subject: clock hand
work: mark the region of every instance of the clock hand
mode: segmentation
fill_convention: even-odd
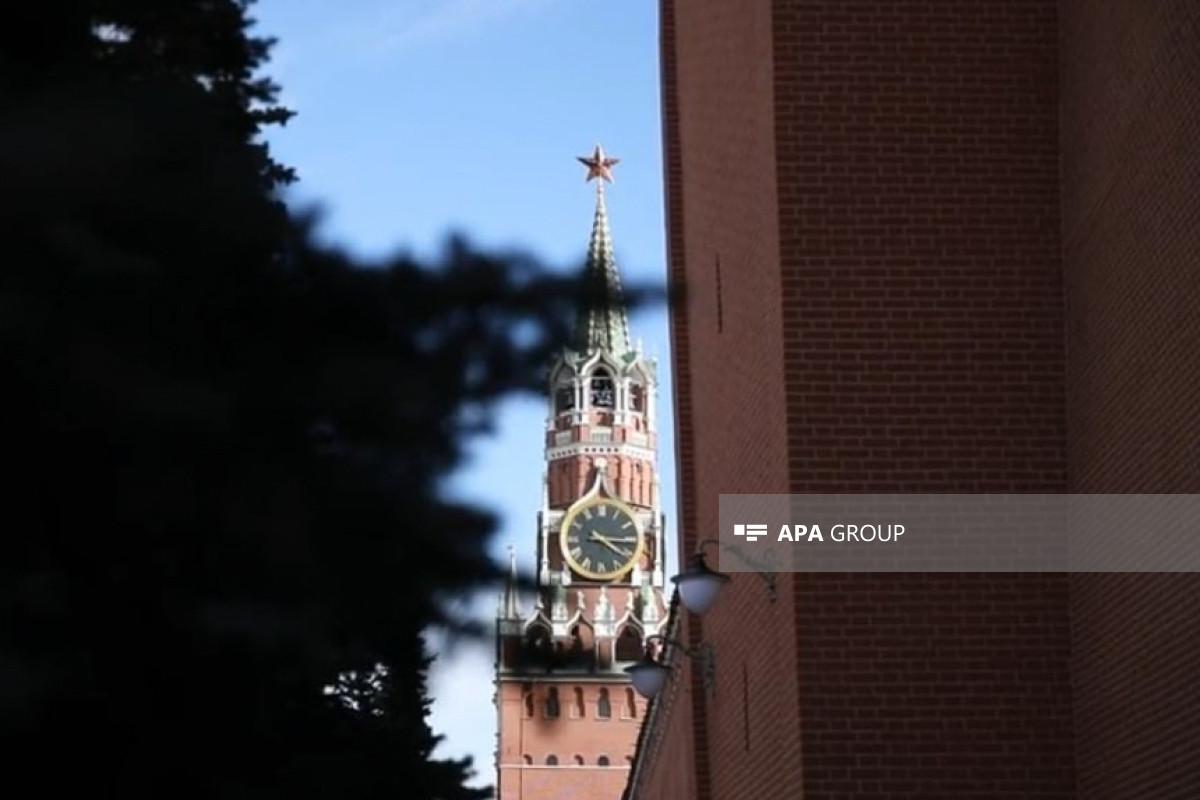
[[[607,538],[593,531],[590,537],[592,541],[596,541],[602,543],[610,549],[625,557],[628,557],[633,554],[628,551],[618,547],[611,541]]]
[[[629,543],[637,541],[637,537],[607,537],[599,533],[592,531],[591,535],[593,540],[607,542],[614,542]]]

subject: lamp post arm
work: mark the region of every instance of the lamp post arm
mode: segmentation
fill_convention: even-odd
[[[645,640],[659,640],[677,647],[691,659],[699,671],[699,680],[706,693],[712,693],[715,689],[715,654],[713,649],[709,644],[704,643],[697,647],[690,647],[680,641],[661,635],[652,635]]]
[[[676,647],[690,657],[698,657],[702,652],[701,648],[691,647],[675,639],[662,635],[655,634],[648,637],[644,640],[647,644],[651,641],[657,640]]]
[[[767,587],[770,602],[774,603],[777,595],[777,572],[771,569],[774,565],[774,559],[769,557],[763,561],[747,554],[739,547],[722,543],[719,539],[709,538],[699,542],[695,551],[697,555],[702,556],[707,546],[714,545],[720,549],[731,552],[755,570],[756,574],[763,580]]]

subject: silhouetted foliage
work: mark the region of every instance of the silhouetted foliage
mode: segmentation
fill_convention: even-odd
[[[422,632],[432,623],[450,624],[443,600],[499,578],[485,548],[495,522],[490,512],[445,499],[440,482],[461,462],[465,436],[487,427],[493,403],[514,391],[540,387],[541,367],[566,336],[581,289],[523,257],[483,255],[457,239],[433,266],[402,258],[371,266],[314,243],[312,219],[291,220],[271,191],[290,176],[254,139],[261,125],[286,120],[270,84],[253,76],[269,45],[246,37],[245,4],[228,0],[80,0],[30,6],[31,19],[5,29],[0,64],[0,220],[5,235],[0,282],[0,366],[4,374],[7,546],[0,564],[0,712],[11,787],[28,778],[47,793],[79,782],[98,796],[433,798],[471,800],[479,794],[463,788],[471,764],[431,759]],[[355,705],[323,691],[347,673]],[[379,682],[362,682],[378,663],[387,667]]]
[[[427,670],[433,659],[420,658],[390,668],[381,664],[364,671],[344,674],[331,694],[333,724],[325,727],[326,736],[315,762],[318,775],[345,775],[345,781],[332,789],[331,795],[354,797],[436,797],[442,800],[481,800],[491,795],[490,789],[465,788],[462,780],[470,771],[470,760],[433,759],[432,752],[443,737],[433,735],[425,720],[429,712],[430,702],[425,693]],[[379,765],[388,765],[382,772]]]

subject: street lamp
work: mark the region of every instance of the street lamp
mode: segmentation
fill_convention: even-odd
[[[718,539],[706,539],[699,543],[685,571],[671,578],[678,588],[681,602],[693,614],[702,615],[713,605],[720,590],[724,584],[730,581],[730,576],[713,571],[707,564],[704,557],[704,548],[708,545],[723,546]],[[756,572],[767,584],[770,601],[774,602],[776,598],[776,572],[760,570]],[[744,560],[748,560],[745,554],[739,552],[738,556]]]
[[[643,697],[651,699],[658,695],[665,686],[673,670],[672,666],[658,661],[647,654],[639,661],[623,670],[629,674],[634,688]],[[706,644],[693,648],[673,639],[658,634],[646,638],[647,643],[653,640],[659,640],[676,647],[690,657],[697,659],[701,662],[701,682],[706,691],[712,689],[715,670],[715,657],[711,647]]]
[[[698,548],[691,558],[684,572],[671,578],[678,588],[681,602],[693,614],[702,615],[711,607],[723,585],[731,580],[729,576],[714,571],[706,563],[703,548],[706,543],[714,542],[717,540],[706,540]]]

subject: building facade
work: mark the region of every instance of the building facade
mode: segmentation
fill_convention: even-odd
[[[645,704],[632,690],[624,667],[641,658],[668,617],[663,600],[665,519],[660,510],[656,452],[656,366],[631,339],[609,228],[603,187],[615,162],[598,147],[591,157],[581,158],[597,188],[595,211],[585,270],[589,290],[571,346],[549,368],[543,499],[536,526],[536,585],[531,608],[522,606],[516,560],[497,612],[496,698],[498,719],[497,782],[499,800],[552,800],[579,797],[618,800],[625,784]]]
[[[687,290],[686,303],[672,310],[681,556],[716,533],[721,493],[1200,493],[1200,116],[1200,6],[1179,0],[1145,3],[1074,0],[932,3],[915,0],[660,0],[669,271]],[[628,800],[749,800],[753,798],[1187,798],[1200,796],[1200,765],[1189,742],[1200,727],[1200,691],[1190,677],[1200,662],[1200,583],[1193,574],[781,574],[774,603],[753,575],[738,575],[703,621],[680,611],[679,636],[712,647],[716,680],[705,691],[687,659],[651,708],[627,792]]]

